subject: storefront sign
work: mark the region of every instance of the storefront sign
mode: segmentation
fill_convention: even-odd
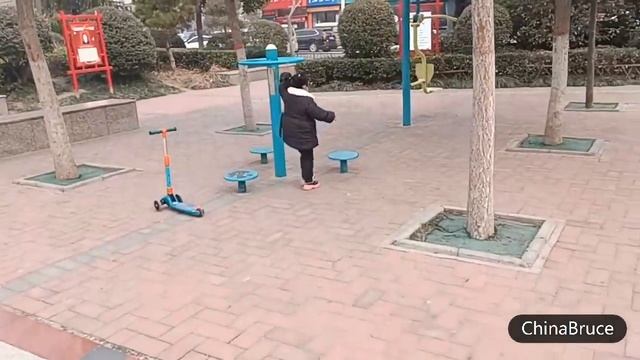
[[[340,5],[341,1],[342,0],[308,0],[308,7],[320,7],[325,6]]]

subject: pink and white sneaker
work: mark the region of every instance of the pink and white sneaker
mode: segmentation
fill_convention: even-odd
[[[312,181],[314,182],[309,183],[305,183],[302,187],[302,188],[304,191],[308,191],[316,189],[320,187],[319,182],[316,180]]]

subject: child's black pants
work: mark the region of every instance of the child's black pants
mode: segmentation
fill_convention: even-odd
[[[313,176],[314,158],[313,149],[309,149],[305,150],[299,150],[300,154],[300,162],[303,180],[307,183],[313,182]]]

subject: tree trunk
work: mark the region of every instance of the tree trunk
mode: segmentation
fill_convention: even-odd
[[[571,7],[571,0],[555,0],[555,19],[553,39],[552,82],[545,129],[544,136],[544,143],[547,145],[557,145],[563,143],[562,130],[562,114],[564,102],[564,96],[566,91],[568,78],[568,64],[569,42]]]
[[[593,106],[595,73],[595,56],[596,58],[595,50],[596,44],[597,0],[591,0],[588,32],[589,34],[587,61],[586,97],[585,104],[586,108],[592,108]]]
[[[241,98],[245,125],[245,129],[248,131],[255,131],[257,128],[253,116],[253,110],[251,100],[250,87],[250,83],[248,78],[248,74],[246,66],[238,66],[239,74]],[[234,47],[238,61],[245,60],[246,56],[245,48],[242,39],[240,24],[236,8],[236,0],[225,0],[225,5],[232,36]]]
[[[494,141],[495,125],[495,57],[493,0],[473,0],[472,5],[473,61],[473,113],[469,181],[467,230],[472,238],[480,240],[485,240],[495,235],[493,195]]]
[[[199,47],[200,49],[204,48],[203,30],[202,15],[202,0],[197,0],[196,3],[195,15],[196,19],[196,25],[198,40]]]
[[[36,30],[33,0],[21,0],[16,2],[19,29],[21,34],[36,87],[38,97],[44,115],[44,121],[50,148],[52,153],[56,178],[62,180],[78,179],[79,173],[72,152],[69,138],[53,84],[51,76]]]
[[[174,55],[169,41],[167,40],[166,46],[166,50],[168,55],[170,66],[172,70],[172,71],[176,71],[176,69],[177,69]]]
[[[287,30],[289,43],[289,54],[293,54],[297,53],[298,47],[295,31],[293,28],[292,17],[295,11],[302,1],[298,0],[293,4],[287,17],[287,22],[288,26]]]

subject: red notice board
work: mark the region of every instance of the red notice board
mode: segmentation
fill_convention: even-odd
[[[73,15],[68,15],[61,11],[58,16],[60,20],[67,52],[67,56],[69,68],[68,74],[72,76],[72,81],[75,92],[77,96],[79,89],[78,76],[86,74],[100,72],[105,72],[107,84],[111,93],[113,93],[112,67],[109,62],[102,25],[102,15],[97,12],[93,14]]]

